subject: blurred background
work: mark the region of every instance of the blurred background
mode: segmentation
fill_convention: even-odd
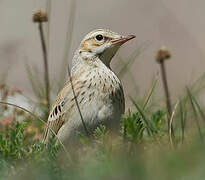
[[[123,34],[135,34],[136,38],[122,47],[112,62],[113,69],[118,73],[119,67],[119,60],[125,62],[129,56],[137,51],[141,51],[129,68],[129,75],[125,74],[122,79],[126,94],[133,94],[137,90],[130,75],[134,78],[134,83],[140,90],[139,94],[149,87],[159,68],[154,59],[156,50],[162,46],[166,46],[172,53],[172,58],[167,64],[168,79],[172,96],[178,96],[186,85],[192,82],[204,73],[205,60],[204,59],[205,52],[204,39],[205,26],[203,13],[204,14],[205,1],[199,0],[196,2],[192,0],[169,0],[165,1],[159,0],[134,0],[105,0],[101,1],[87,0],[62,0],[58,1],[50,0],[20,0],[16,1],[10,0],[0,0],[0,22],[1,26],[0,35],[0,73],[1,79],[6,78],[7,84],[13,87],[20,88],[28,96],[33,97],[32,89],[30,85],[25,63],[37,67],[39,73],[43,72],[43,65],[42,52],[37,24],[32,23],[32,15],[35,9],[39,9],[50,10],[50,20],[45,29],[48,44],[49,60],[49,68],[51,84],[55,85],[57,79],[62,71],[62,64],[68,52],[67,62],[71,62],[73,54],[85,34],[96,28],[107,28],[113,31]],[[55,90],[52,95],[54,98],[57,92]],[[158,93],[162,93],[159,89]]]

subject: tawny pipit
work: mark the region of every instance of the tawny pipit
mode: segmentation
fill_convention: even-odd
[[[125,107],[125,103],[122,85],[119,79],[110,67],[111,60],[121,45],[131,39],[135,38],[135,35],[123,36],[109,30],[102,29],[98,29],[87,34],[76,51],[74,55],[72,63],[71,76],[66,82],[64,87],[58,95],[49,115],[46,129],[45,127],[44,142],[45,142],[54,134],[50,129],[54,131],[62,142],[66,143],[72,140],[76,135],[77,131],[84,132],[84,126],[78,109],[76,104],[76,100],[78,104],[84,121],[86,126],[89,131],[93,130],[98,124],[105,124],[107,128],[120,125],[120,116],[124,113]],[[75,98],[74,94],[76,95],[76,99]]]

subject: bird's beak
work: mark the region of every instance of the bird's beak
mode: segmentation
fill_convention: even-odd
[[[128,35],[128,36],[117,39],[115,39],[111,41],[112,45],[115,45],[120,44],[121,45],[130,40],[136,37],[135,35]]]

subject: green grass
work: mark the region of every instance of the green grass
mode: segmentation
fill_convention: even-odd
[[[83,135],[79,134],[80,145],[73,147],[67,147],[66,153],[61,145],[56,143],[55,138],[46,146],[42,144],[39,138],[43,131],[43,123],[36,117],[18,108],[11,110],[9,114],[5,112],[12,108],[9,106],[1,108],[0,117],[0,157],[0,179],[83,179],[178,179],[203,179],[204,175],[203,167],[205,164],[205,145],[203,140],[205,135],[203,105],[198,100],[198,95],[194,94],[192,88],[187,88],[185,95],[180,101],[173,120],[175,135],[174,141],[175,145],[175,149],[171,148],[167,131],[167,111],[165,107],[157,109],[152,104],[157,104],[157,102],[152,102],[152,97],[157,86],[157,81],[155,81],[142,102],[138,103],[135,99],[130,98],[133,103],[133,110],[122,117],[121,126],[118,135],[112,136],[109,130],[104,126],[99,126],[93,133],[93,137],[89,139]],[[21,122],[16,121],[20,115],[24,120]],[[5,90],[1,88],[1,93]],[[12,117],[11,121],[8,117]]]

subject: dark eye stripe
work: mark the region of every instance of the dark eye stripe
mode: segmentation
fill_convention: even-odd
[[[114,38],[106,37],[107,36],[104,37],[105,41],[107,41],[112,40]]]

